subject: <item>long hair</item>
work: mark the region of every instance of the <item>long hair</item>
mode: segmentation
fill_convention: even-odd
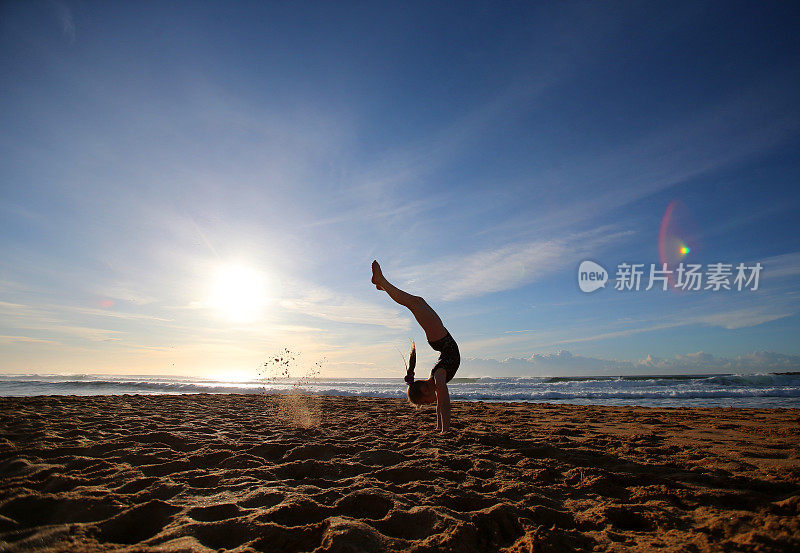
[[[414,372],[416,364],[416,350],[413,338],[408,362],[406,366],[407,372],[404,380],[408,384],[407,393],[410,402],[415,405],[420,405],[424,396],[422,389],[423,381],[414,381]]]

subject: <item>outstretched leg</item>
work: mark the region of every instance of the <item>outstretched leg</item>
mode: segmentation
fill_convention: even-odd
[[[373,261],[372,268],[373,273],[372,280],[378,290],[385,290],[395,302],[408,308],[412,313],[424,331],[429,342],[433,342],[446,336],[447,332],[439,316],[427,303],[422,297],[412,295],[404,291],[397,288],[386,280],[382,273],[379,265],[377,261]]]

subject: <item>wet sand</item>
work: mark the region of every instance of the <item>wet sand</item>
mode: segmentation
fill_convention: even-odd
[[[452,434],[435,435],[435,408],[413,409],[405,401],[346,397],[295,398],[290,403],[273,397],[230,395],[0,398],[0,550],[5,551],[474,551],[800,551],[800,410],[618,408],[568,405],[455,403]]]

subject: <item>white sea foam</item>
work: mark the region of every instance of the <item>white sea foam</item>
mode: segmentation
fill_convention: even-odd
[[[685,375],[667,376],[503,378],[457,378],[450,383],[450,394],[455,401],[534,401],[618,405],[699,406],[800,407],[800,375],[786,374],[729,375]],[[223,393],[245,394],[299,391],[315,394],[345,396],[405,398],[405,386],[401,379],[341,379],[321,378],[296,380],[290,379],[257,380],[230,382],[176,376],[128,375],[117,376],[80,374],[76,375],[0,375],[0,395],[7,396]]]

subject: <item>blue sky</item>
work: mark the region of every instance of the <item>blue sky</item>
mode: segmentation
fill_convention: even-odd
[[[270,354],[288,346],[311,362],[324,359],[326,376],[397,376],[410,337],[420,344],[420,365],[436,359],[410,315],[369,284],[369,263],[376,257],[394,284],[428,298],[462,348],[462,376],[796,370],[800,365],[800,245],[797,229],[800,128],[800,42],[793,26],[799,7],[790,3],[479,3],[108,3],[47,1],[1,4],[0,17],[0,372],[160,373],[250,377]],[[693,245],[685,263],[763,264],[758,291],[616,291],[612,284],[618,263],[659,263],[659,231],[667,206],[679,205],[669,228],[674,238]],[[601,263],[612,275],[607,288],[585,295],[577,286],[577,266],[585,258]]]

